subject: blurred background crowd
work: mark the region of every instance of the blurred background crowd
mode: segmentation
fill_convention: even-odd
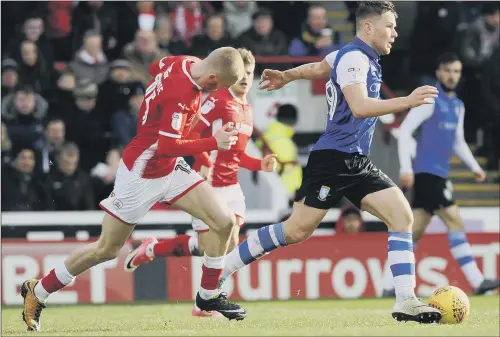
[[[356,2],[335,2],[177,1],[134,1],[114,2],[92,1],[19,1],[1,3],[2,19],[1,53],[2,61],[1,113],[2,129],[2,211],[54,210],[97,210],[97,203],[111,192],[121,150],[135,136],[137,116],[149,78],[147,70],[151,62],[167,55],[189,54],[202,57],[220,46],[248,47],[257,57],[257,73],[266,67],[284,68],[304,62],[304,57],[322,57],[351,41],[355,34],[353,22]],[[434,84],[435,58],[447,50],[457,52],[465,66],[459,95],[466,103],[466,137],[469,143],[481,143],[475,153],[487,158],[487,169],[498,170],[499,155],[500,95],[500,17],[497,2],[419,2],[397,2],[399,36],[390,55],[381,59],[385,82],[396,94],[406,94],[419,83]],[[297,113],[294,107],[286,105],[280,108],[274,131],[256,130],[256,137],[265,140],[266,132],[283,132],[291,141]],[[284,63],[273,60],[270,56],[291,56]],[[481,141],[476,138],[481,129]]]

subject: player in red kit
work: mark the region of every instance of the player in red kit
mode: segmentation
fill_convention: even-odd
[[[245,199],[239,183],[237,175],[240,167],[254,171],[262,170],[272,172],[276,161],[275,155],[269,155],[261,159],[249,156],[245,151],[253,130],[253,121],[251,107],[247,101],[247,95],[253,82],[255,60],[251,52],[245,49],[238,49],[244,62],[245,68],[245,75],[242,80],[228,89],[221,89],[207,97],[201,109],[198,121],[193,129],[194,135],[206,134],[208,130],[210,136],[224,125],[231,125],[238,130],[238,142],[228,151],[213,151],[210,155],[203,153],[196,156],[196,164],[201,164],[200,173],[206,176],[208,181],[237,217],[237,227],[233,230],[228,250],[232,250],[239,242],[239,228],[245,223]],[[153,258],[161,256],[203,256],[208,238],[209,227],[202,219],[194,218],[192,224],[197,236],[182,235],[169,239],[157,240],[153,238],[148,238],[137,248],[129,254],[125,261],[125,270],[134,271],[139,265],[150,262]],[[192,312],[193,316],[215,316],[220,314],[214,311],[210,312],[201,310],[195,305]]]
[[[37,331],[40,327],[40,314],[50,294],[73,282],[76,276],[96,265],[116,258],[135,226],[156,202],[167,202],[204,221],[211,228],[206,244],[201,285],[197,297],[197,305],[204,310],[217,311],[230,319],[243,319],[247,312],[239,305],[226,301],[226,295],[217,289],[223,267],[224,258],[236,220],[234,214],[221,199],[211,186],[180,157],[215,150],[228,150],[237,142],[237,130],[228,131],[226,126],[222,128],[212,137],[201,139],[184,139],[191,129],[193,121],[200,108],[202,89],[211,91],[229,87],[244,77],[244,63],[239,53],[235,48],[225,47],[215,50],[203,60],[190,57],[166,57],[150,65],[150,72],[153,78],[148,85],[139,115],[137,135],[125,148],[117,173],[113,191],[109,197],[100,202],[100,206],[105,212],[101,234],[98,240],[74,252],[60,265],[56,266],[41,280],[34,279],[23,282],[20,293],[24,298],[23,318],[29,330]]]

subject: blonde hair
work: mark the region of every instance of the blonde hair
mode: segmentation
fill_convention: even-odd
[[[243,61],[245,66],[250,65],[254,65],[255,63],[255,58],[253,54],[250,50],[243,48],[239,48],[237,49]]]
[[[210,67],[211,71],[215,72],[222,80],[232,85],[242,79],[244,74],[244,63],[242,58],[240,54],[237,49],[230,47],[222,47],[217,49],[216,49],[209,54],[205,60],[206,60]]]

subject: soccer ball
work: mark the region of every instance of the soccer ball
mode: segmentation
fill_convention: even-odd
[[[458,324],[466,320],[470,311],[470,305],[468,297],[461,289],[453,286],[444,286],[435,290],[428,301],[429,305],[441,311],[442,317],[439,323],[448,324]]]

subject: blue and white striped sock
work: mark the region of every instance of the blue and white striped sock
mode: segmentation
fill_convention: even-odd
[[[388,259],[393,278],[396,295],[396,301],[400,302],[409,297],[415,297],[414,289],[416,284],[415,273],[415,259],[413,251],[412,233],[393,232],[389,232],[388,239]]]
[[[247,265],[273,250],[279,247],[285,246],[287,245],[283,227],[283,222],[263,227],[258,230],[251,233],[245,241],[244,241],[227,255],[225,261],[225,267],[222,275],[222,279],[225,279],[239,269]]]
[[[391,270],[389,262],[384,269],[383,289],[387,291],[391,291],[394,290],[394,283],[393,276]],[[413,249],[415,250],[417,242],[413,242]]]
[[[448,238],[450,250],[452,254],[455,259],[459,264],[466,278],[472,287],[477,288],[484,281],[484,277],[482,273],[477,266],[476,262],[472,254],[471,248],[466,236],[466,234],[462,231],[449,231],[448,234]]]

